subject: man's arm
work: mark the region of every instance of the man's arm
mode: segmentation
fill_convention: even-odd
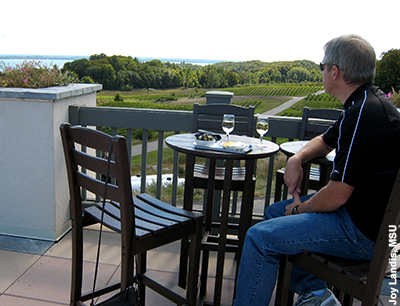
[[[286,215],[290,215],[294,207],[298,205],[297,210],[298,213],[325,212],[331,212],[337,209],[345,203],[346,203],[355,188],[345,183],[330,180],[329,183],[308,200],[303,203],[301,203],[298,192],[293,194],[294,198],[294,202],[286,207]]]
[[[316,137],[309,142],[296,154],[290,158],[287,163],[284,177],[285,183],[288,187],[288,193],[293,194],[296,192],[300,194],[301,190],[300,190],[303,177],[303,171],[301,165],[313,159],[314,158],[324,156],[334,149],[326,145],[321,135]]]

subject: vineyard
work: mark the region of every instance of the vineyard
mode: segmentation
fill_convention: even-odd
[[[233,103],[233,104],[238,105],[245,107],[254,106],[255,110],[256,109],[264,102],[261,100],[252,100],[250,101],[242,101]]]
[[[223,90],[226,91],[232,92],[237,96],[292,96],[306,96],[310,94],[314,93],[323,89],[322,85],[318,84],[305,85],[291,84],[280,84],[278,85],[257,86],[239,87],[227,88]]]
[[[336,98],[326,93],[322,93],[324,94],[311,94],[307,96],[306,101],[313,102],[317,102],[321,101],[325,102],[340,103],[340,101]]]
[[[306,105],[311,108],[332,108],[343,109],[343,104],[336,98],[326,93],[318,94],[318,95],[313,93],[308,95],[307,97],[294,105],[278,114],[278,115],[283,116],[290,116],[301,117],[302,115],[303,109]]]
[[[299,102],[295,107],[301,109],[305,106],[319,108],[324,107],[337,108],[341,105],[338,100],[325,93],[317,95],[316,92],[323,90],[323,86],[319,83],[298,84],[292,83],[286,84],[261,85],[253,86],[247,86],[227,88],[223,90],[234,93],[234,98],[231,103],[247,107],[251,105],[255,107],[256,112],[261,113],[269,110],[287,101],[292,97],[306,96],[307,98]],[[103,106],[120,107],[148,108],[192,110],[192,106],[194,102],[205,103],[205,99],[204,94],[210,90],[204,89],[191,89],[175,88],[177,89],[159,90],[152,90],[150,95],[145,89],[141,91],[119,92],[103,91],[97,95],[98,104]],[[280,115],[292,115],[292,111],[297,114],[298,110],[289,110]]]

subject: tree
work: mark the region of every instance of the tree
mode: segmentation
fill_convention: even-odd
[[[294,67],[287,72],[287,80],[289,81],[296,82],[313,81],[313,76],[307,69],[300,67]]]
[[[400,88],[400,49],[392,49],[387,52],[382,53],[381,58],[377,63],[376,72],[375,82],[384,92],[388,93],[392,91],[392,86],[398,92]]]
[[[218,73],[215,69],[212,69],[208,72],[207,77],[207,87],[212,88],[218,88],[220,85],[220,77]]]
[[[237,73],[232,71],[228,71],[225,76],[226,81],[227,80],[229,88],[230,87],[232,87],[238,84],[239,82],[239,77]]]
[[[93,61],[101,59],[107,58],[107,55],[103,53],[99,54],[95,54],[90,56],[89,59],[91,61]]]
[[[88,75],[86,73],[86,70],[90,67],[91,63],[90,61],[84,58],[82,59],[81,59],[70,62],[65,63],[62,70],[63,72],[66,71],[73,71],[81,80],[84,76]]]
[[[114,55],[114,56],[108,58],[108,59],[110,63],[113,67],[116,73],[117,73],[122,70],[126,70],[133,71],[137,69],[137,64],[132,57],[124,56],[118,56]]]
[[[89,67],[86,72],[88,76],[90,76],[96,83],[103,84],[104,89],[113,89],[116,77],[115,71],[111,65],[109,64],[105,64],[101,63],[99,64],[94,64]]]

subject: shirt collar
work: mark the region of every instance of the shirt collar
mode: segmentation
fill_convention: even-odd
[[[349,108],[349,107],[353,105],[353,101],[355,101],[357,97],[365,91],[371,89],[372,85],[373,87],[372,83],[368,82],[369,83],[366,83],[357,88],[349,97],[346,101],[344,105],[344,108],[345,110]]]

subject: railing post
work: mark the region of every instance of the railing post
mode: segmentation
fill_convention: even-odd
[[[231,100],[234,94],[235,93],[224,91],[210,91],[205,93],[206,100],[206,104],[231,104]]]

